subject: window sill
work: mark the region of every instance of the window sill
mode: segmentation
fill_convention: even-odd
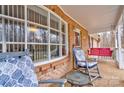
[[[35,68],[36,67],[42,65],[43,65],[55,62],[63,59],[67,57],[68,55],[61,57],[53,59],[52,59],[49,61],[40,62],[34,63]]]

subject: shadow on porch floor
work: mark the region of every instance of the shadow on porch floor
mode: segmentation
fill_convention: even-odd
[[[99,64],[99,68],[101,73],[102,79],[97,79],[99,80],[94,81],[94,86],[97,87],[123,87],[124,85],[124,70],[122,70],[118,69],[117,65],[113,62],[109,61],[111,62],[100,62]]]
[[[96,87],[124,87],[124,70],[122,70],[118,69],[117,65],[112,61],[108,62],[101,62],[99,63],[99,67],[102,78],[101,79],[97,79],[97,80],[93,82],[95,88]],[[66,83],[65,86],[66,87],[71,87],[70,84]],[[56,87],[54,85],[51,87]],[[83,87],[87,87],[89,86],[85,86]]]

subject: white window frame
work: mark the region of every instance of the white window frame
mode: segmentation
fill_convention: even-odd
[[[27,5],[24,5],[24,10],[25,16],[24,14],[24,19],[22,19],[14,17],[8,15],[0,14],[0,17],[12,20],[12,21],[16,20],[14,21],[20,22],[24,22],[25,37],[25,41],[23,42],[13,42],[15,41],[11,42],[5,42],[4,37],[5,39],[4,34],[4,27],[3,29],[2,38],[2,42],[1,41],[0,43],[2,43],[2,50],[4,52],[6,52],[7,48],[6,49],[7,44],[23,44],[25,45],[25,49],[27,49],[27,45],[30,44],[35,44],[44,45],[48,45],[48,61],[43,61],[41,62],[37,61],[39,62],[34,62],[35,67],[36,66],[50,63],[61,60],[62,59],[63,59],[68,56],[68,25],[66,21],[62,19],[62,18],[52,11],[46,7],[44,6],[38,6],[37,4],[37,7],[39,7],[44,10],[48,13],[47,16],[48,20],[47,21],[47,26],[33,22],[32,22],[28,20],[27,19],[27,12],[28,14],[27,9]],[[44,28],[47,28],[49,33],[49,42],[47,43],[43,43],[45,44],[41,43],[41,44],[35,42],[33,43],[27,41],[27,35],[28,23],[35,24],[33,25],[38,25]],[[58,44],[54,44],[53,42],[53,45],[59,45],[60,49],[60,56],[57,58],[51,59],[50,50],[50,45],[52,45],[50,42],[50,29],[51,29],[58,32],[59,31],[60,36],[61,36],[63,32],[61,30],[61,23],[62,21],[65,25],[65,34],[64,32],[65,36],[65,44],[62,44],[62,40],[60,38],[60,43]],[[58,30],[55,29],[50,27],[50,14],[54,15],[56,17],[60,20],[59,22],[59,26],[60,26]],[[66,55],[64,56],[62,56],[62,46],[65,45],[66,49]],[[4,12],[3,9],[2,12]],[[19,16],[18,14],[16,15]],[[16,12],[18,13],[18,11]],[[2,22],[4,22],[3,20]],[[18,7],[17,8],[18,10]],[[8,11],[9,13],[9,10]],[[13,15],[13,12],[12,13]]]

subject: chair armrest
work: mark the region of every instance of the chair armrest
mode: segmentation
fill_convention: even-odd
[[[65,79],[57,79],[53,80],[50,79],[46,80],[42,80],[38,81],[39,84],[50,83],[59,84],[61,86],[59,87],[64,87],[64,84],[68,81]]]

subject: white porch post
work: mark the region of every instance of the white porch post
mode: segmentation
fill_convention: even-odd
[[[119,67],[120,69],[124,69],[124,61],[122,57],[123,57],[122,54],[121,41],[121,26],[119,26],[118,29],[118,39],[117,37],[118,41],[118,55]]]

